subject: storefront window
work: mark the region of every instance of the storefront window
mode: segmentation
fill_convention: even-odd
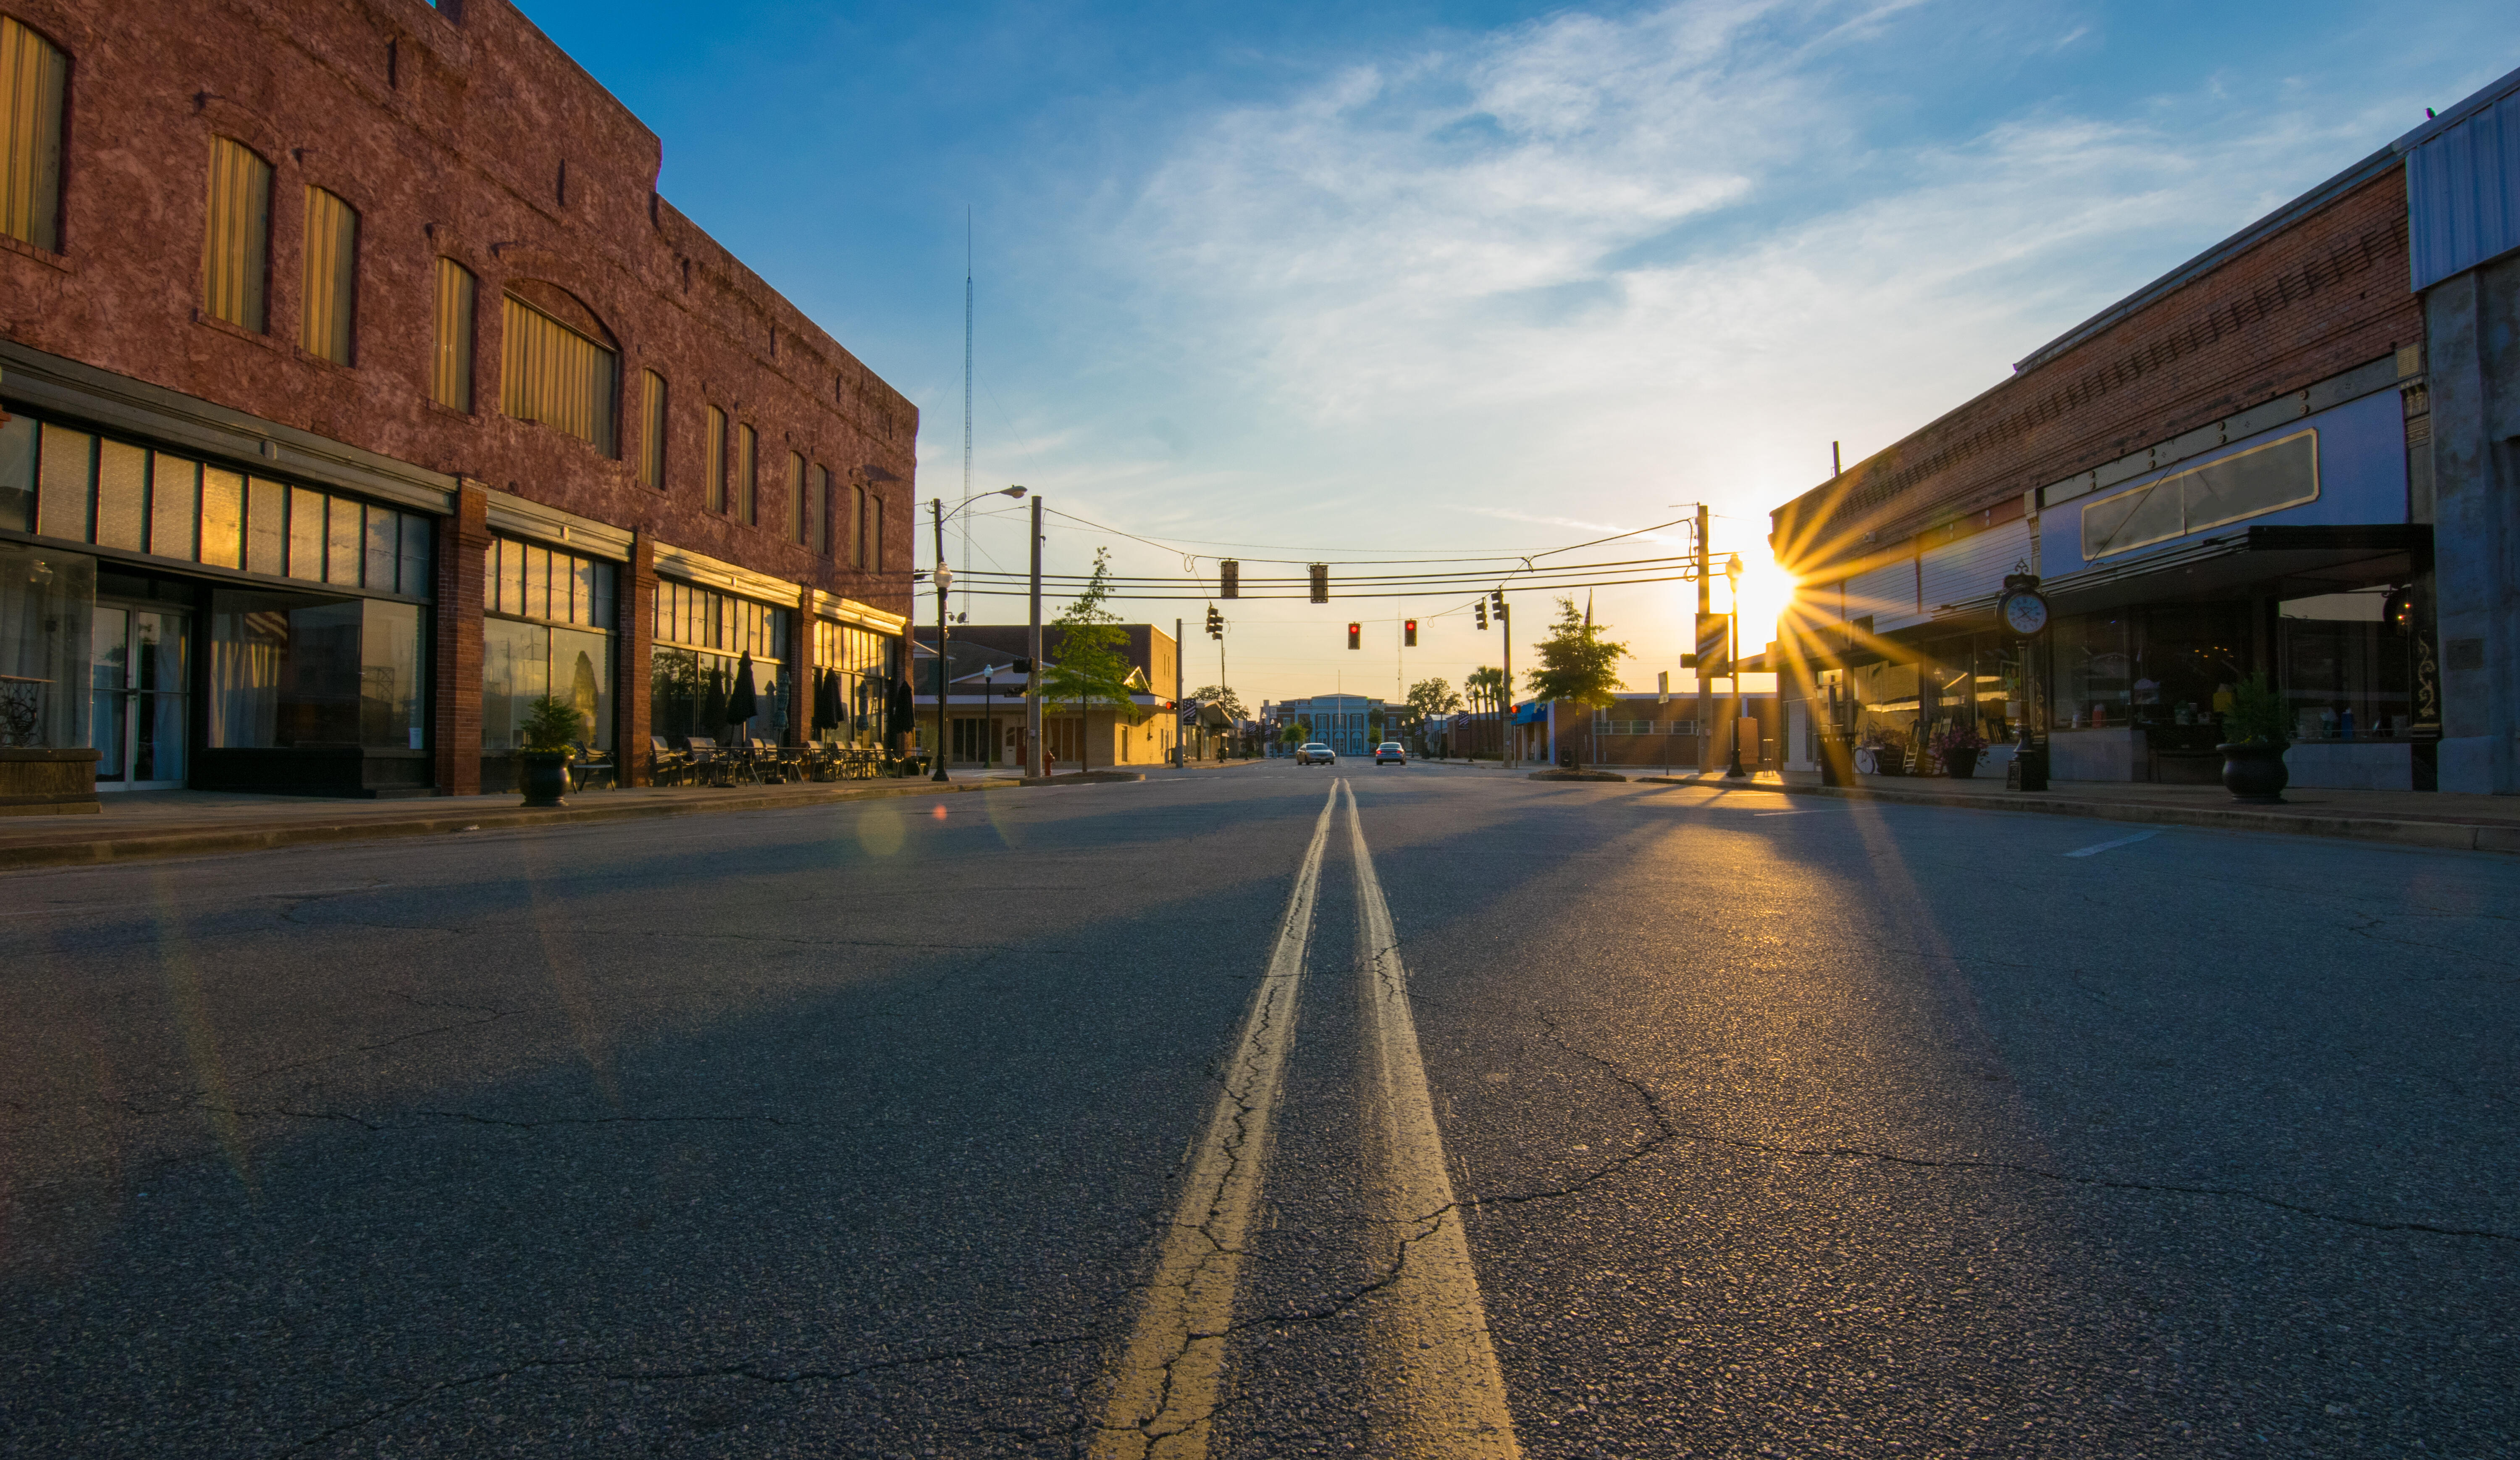
[[[651,733],[674,741],[696,736],[724,741],[745,738],[783,742],[790,727],[788,659],[792,611],[665,579],[657,586],[651,689]],[[748,720],[730,719],[739,701],[737,680],[749,655],[754,711]]]
[[[1851,730],[1858,744],[1905,749],[1915,742],[1920,705],[1918,664],[1886,662],[1861,666],[1847,672],[1846,685],[1853,706]]]
[[[514,539],[498,538],[486,547],[482,727],[482,749],[491,754],[522,749],[521,728],[537,700],[553,694],[570,703],[582,717],[586,749],[608,752],[613,746],[613,635],[617,568],[611,563]]]
[[[425,665],[420,610],[412,604],[278,592],[219,590],[212,594],[208,746],[221,749],[356,748],[403,750],[426,749]]]
[[[2127,616],[2121,614],[2082,615],[2057,621],[2051,631],[2055,684],[2055,729],[2100,728],[2130,724],[2133,696],[2132,657]]]
[[[815,739],[836,741],[856,746],[879,746],[895,639],[853,625],[819,618],[815,624],[815,661],[819,680],[812,701]]]
[[[73,748],[87,745],[89,729],[86,685],[89,670],[96,566],[93,558],[0,542],[0,748]]]
[[[2279,605],[2282,687],[2294,712],[2296,741],[2393,739],[2405,736],[2410,707],[2408,643],[2405,633],[2386,621],[2386,604],[2400,585],[2382,584],[2363,590],[2286,600]]]

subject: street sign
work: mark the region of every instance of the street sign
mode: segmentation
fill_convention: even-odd
[[[1701,679],[1725,676],[1729,669],[1728,647],[1731,623],[1730,615],[1701,614],[1696,616],[1696,643],[1695,667]]]

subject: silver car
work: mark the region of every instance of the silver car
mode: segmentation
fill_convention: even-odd
[[[1385,742],[1377,747],[1374,753],[1374,763],[1378,766],[1387,761],[1406,765],[1407,761],[1404,746],[1396,742]]]
[[[1337,757],[1335,752],[1326,744],[1315,742],[1303,744],[1299,747],[1295,757],[1299,765],[1335,764]]]

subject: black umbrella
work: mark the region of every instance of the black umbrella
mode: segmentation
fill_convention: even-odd
[[[915,733],[916,707],[911,686],[907,680],[891,680],[885,707],[885,735],[888,742],[895,737]]]
[[[735,680],[726,709],[727,722],[733,724],[745,724],[759,713],[758,700],[754,685],[752,662],[747,648],[741,656],[735,674]]]
[[[814,699],[814,723],[817,728],[834,727],[841,723],[842,715],[839,678],[837,670],[826,668],[818,671]]]
[[[706,670],[700,698],[698,726],[693,733],[698,733],[698,727],[704,727],[711,737],[726,723],[727,695],[726,672],[722,667],[713,665]]]

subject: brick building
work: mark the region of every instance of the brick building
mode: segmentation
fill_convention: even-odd
[[[2431,788],[2441,720],[2432,650],[2433,504],[2423,311],[2409,289],[2406,170],[2396,148],[2379,151],[2029,355],[2002,384],[1775,511],[1772,545],[1802,585],[1780,628],[1776,666],[1787,672],[1786,764],[1811,767],[1823,729],[1901,749],[1971,725],[2002,746],[2029,722],[2050,747],[2053,774],[2064,779],[2213,780],[2219,716],[2237,681],[2266,670],[2290,703],[2296,785]],[[2040,575],[2053,626],[2028,641],[1997,619],[1999,592],[2016,570]]]
[[[652,736],[741,733],[723,721],[734,677],[749,671],[765,709],[747,728],[764,738],[873,738],[909,609],[916,408],[656,194],[660,141],[504,0],[0,2],[0,665],[19,746],[95,748],[99,786],[251,787],[349,794],[467,793],[503,784],[523,712],[547,692],[580,709],[589,750],[618,753],[627,780],[643,779]]]
[[[1118,648],[1135,689],[1131,710],[1045,699],[1041,707],[1043,747],[1058,766],[1067,768],[1165,763],[1181,742],[1174,691],[1179,677],[1179,644],[1171,633],[1151,623],[1122,623]],[[1025,680],[1008,667],[1028,656],[1029,624],[955,624],[948,637],[946,753],[950,765],[1027,764]],[[930,624],[912,628],[918,659],[914,679],[922,735],[935,737],[936,629]],[[1055,623],[1042,626],[1044,671],[1058,662],[1066,630]]]

